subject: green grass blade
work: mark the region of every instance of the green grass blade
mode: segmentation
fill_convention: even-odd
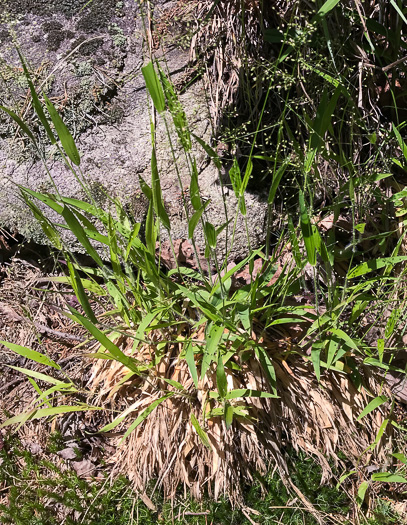
[[[72,263],[68,255],[66,253],[65,257],[71,279],[71,283],[76,296],[84,311],[86,315],[92,323],[98,323],[97,319],[91,307],[83,285],[82,280],[78,272]]]
[[[34,136],[28,127],[18,115],[11,110],[2,105],[0,105],[0,109],[7,113],[17,124],[20,128],[30,139],[35,145],[37,145],[36,140]]]
[[[152,183],[152,191],[154,208],[157,215],[160,220],[164,226],[168,231],[171,229],[170,221],[167,212],[165,211],[161,188],[159,175],[157,163],[156,152],[155,146],[153,146],[151,161]]]
[[[198,172],[196,164],[196,160],[194,158],[192,165],[192,170],[190,186],[190,199],[193,207],[196,211],[200,210],[202,206],[198,182]]]
[[[210,202],[209,200],[205,202],[205,203],[200,209],[196,211],[188,222],[188,238],[192,240],[197,225],[205,209],[209,203]]]
[[[17,50],[24,72],[27,82],[28,82],[34,108],[40,121],[44,128],[51,143],[55,145],[56,141],[48,121],[46,117],[41,103],[36,92],[24,59],[20,52],[20,51],[17,47]]]
[[[31,420],[40,419],[44,417],[51,417],[73,412],[95,410],[102,410],[102,408],[87,405],[79,406],[70,406],[63,405],[49,408],[32,410],[28,417],[26,413],[15,416],[7,420],[2,424],[0,425],[0,429],[8,426],[13,425],[27,419]]]
[[[260,363],[274,394],[277,395],[277,384],[276,373],[272,362],[270,358],[267,353],[267,350],[260,345],[256,344],[254,348],[256,356]]]
[[[130,370],[137,373],[138,371],[137,367],[133,359],[124,354],[106,335],[102,332],[88,319],[71,307],[69,307],[72,317],[88,330],[96,340],[100,342],[103,347],[107,349],[110,354],[114,357],[116,361],[120,362]]]
[[[165,100],[164,93],[157,74],[154,67],[153,63],[149,62],[147,65],[141,68],[147,89],[150,95],[156,109],[158,113],[162,113],[165,109]]]
[[[223,356],[222,356],[219,351],[218,365],[217,363],[216,373],[217,387],[220,398],[224,399],[227,393],[227,380],[224,367],[223,360]]]
[[[61,369],[59,365],[45,355],[31,349],[15,344],[4,341],[0,341],[0,343],[14,352],[24,357],[40,364],[52,367],[59,370]]]
[[[287,159],[280,167],[274,175],[271,187],[269,192],[268,199],[268,204],[271,205],[274,201],[276,193],[282,177],[284,174],[289,163]]]
[[[43,94],[46,105],[52,121],[55,127],[55,129],[61,142],[63,148],[68,157],[76,166],[80,166],[80,156],[78,151],[74,140],[71,134],[57,111],[52,103],[47,96]]]
[[[377,397],[370,402],[360,414],[357,419],[358,421],[377,408],[383,404],[389,401],[389,397],[383,395]]]
[[[185,359],[192,377],[195,387],[196,388],[198,388],[198,378],[197,369],[195,361],[193,347],[190,341],[186,344]]]
[[[399,263],[407,260],[407,256],[395,256],[393,257],[389,257],[378,259],[372,260],[361,264],[351,270],[348,274],[348,279],[351,279],[362,276],[370,272],[375,271],[390,265],[393,266]]]
[[[211,450],[212,448],[210,444],[209,439],[205,431],[203,430],[194,414],[191,411],[191,423],[195,429],[200,439],[204,446]]]
[[[206,329],[206,344],[202,361],[201,368],[201,377],[204,377],[209,367],[215,359],[217,352],[219,343],[221,339],[224,332],[224,328],[223,324],[219,323],[208,323]]]
[[[201,146],[205,151],[214,163],[218,170],[222,170],[222,165],[218,155],[215,151],[200,138],[194,134],[191,134],[194,138]]]
[[[308,261],[312,266],[316,266],[316,248],[314,235],[311,224],[307,209],[305,204],[304,195],[300,189],[299,196],[300,212],[300,216],[301,228],[304,240],[307,256]]]
[[[224,396],[225,400],[240,398],[248,398],[252,397],[267,398],[278,398],[278,396],[274,394],[267,392],[257,390],[247,389],[236,389],[230,391]]]
[[[234,158],[232,167],[231,167],[229,171],[229,175],[232,185],[234,191],[237,198],[239,197],[241,189],[242,183],[241,173],[240,168],[238,162],[236,158]]]
[[[166,400],[174,395],[174,392],[169,392],[160,398],[152,402],[137,418],[130,426],[127,430],[122,439],[119,443],[123,443],[126,438],[139,426],[157,406]]]

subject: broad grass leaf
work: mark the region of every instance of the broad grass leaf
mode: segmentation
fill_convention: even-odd
[[[124,354],[106,335],[102,332],[88,319],[75,310],[74,308],[70,307],[69,310],[71,311],[72,317],[76,320],[89,331],[96,340],[100,342],[103,347],[114,357],[116,361],[120,362],[130,370],[137,373],[138,369],[136,364],[133,359]]]
[[[389,265],[393,266],[399,263],[407,260],[407,256],[396,256],[392,257],[387,257],[379,259],[372,260],[361,264],[351,270],[348,274],[348,279],[352,279],[366,274],[370,272],[378,270],[385,267]]]
[[[369,486],[369,484],[367,481],[363,481],[359,486],[357,495],[356,500],[359,507],[363,504],[365,498],[366,492]]]
[[[317,13],[316,18],[321,18],[327,15],[341,0],[327,0],[322,6]]]
[[[217,354],[218,349],[218,345],[221,340],[225,327],[220,323],[208,323],[206,329],[206,344],[204,350],[204,354],[202,359],[201,370],[201,377],[203,378],[212,362],[214,361]]]
[[[267,350],[261,345],[256,344],[254,347],[256,356],[260,363],[274,394],[277,395],[277,385],[275,369],[271,360],[267,353]]]
[[[243,179],[240,189],[240,196],[243,196],[246,189],[252,173],[253,169],[253,164],[252,159],[253,158],[249,157],[246,167],[245,173]]]
[[[383,395],[377,397],[370,402],[360,414],[357,419],[358,421],[360,420],[368,414],[383,404],[389,401],[389,397]]]
[[[278,396],[274,394],[267,392],[257,390],[247,389],[236,389],[228,392],[224,397],[225,400],[228,400],[238,398],[248,398],[252,397],[267,398],[278,398]]]
[[[63,414],[81,411],[98,410],[102,410],[102,408],[88,405],[74,406],[70,406],[62,405],[54,407],[39,409],[34,409],[30,411],[27,418],[27,413],[21,414],[13,417],[7,420],[2,424],[0,425],[0,429],[14,424],[19,423],[23,420],[31,420],[40,419],[44,417],[58,416]]]
[[[192,412],[191,415],[191,422],[204,446],[211,450],[212,448],[210,444],[209,439],[205,431],[203,430],[194,414]]]
[[[407,458],[404,454],[400,453],[394,453],[391,455],[403,463],[407,465]]]
[[[234,191],[237,198],[239,197],[241,189],[242,183],[241,173],[240,168],[238,162],[236,158],[234,158],[232,167],[231,167],[229,171],[229,175],[232,185]]]
[[[395,0],[390,0],[391,5],[392,5],[405,24],[407,24],[407,20],[403,12],[397,4]]]
[[[198,172],[195,158],[192,163],[192,169],[190,187],[190,199],[193,207],[196,211],[200,210],[201,206],[202,206],[198,182]]]
[[[334,328],[330,329],[331,333],[341,339],[351,348],[358,350],[359,348],[357,344],[347,333],[340,329],[339,329]]]
[[[191,134],[194,138],[201,146],[205,151],[214,163],[218,170],[221,170],[222,166],[221,162],[217,153],[208,145],[200,138],[194,134]]]
[[[18,47],[17,50],[24,72],[26,79],[28,83],[32,99],[33,105],[38,117],[46,132],[51,144],[55,144],[56,140],[54,136],[48,121],[46,117],[41,103],[36,92],[24,59]]]
[[[103,268],[104,266],[103,262],[96,250],[92,245],[82,226],[74,214],[68,206],[64,206],[62,214],[68,226],[72,232],[85,249],[87,254],[92,257],[99,267]]]
[[[224,399],[227,393],[227,380],[225,372],[225,370],[223,362],[223,357],[219,351],[218,365],[217,363],[216,374],[217,387],[220,398]]]
[[[174,395],[174,392],[170,392],[156,400],[151,403],[137,418],[130,426],[125,433],[120,443],[122,444],[127,437],[140,425],[157,406],[166,400]]]
[[[233,406],[228,403],[225,403],[225,410],[224,415],[226,426],[227,431],[231,426],[233,422],[234,409]]]
[[[289,162],[288,158],[284,162],[278,169],[274,174],[268,197],[268,204],[271,205],[274,201],[276,193],[282,177],[285,172]]]
[[[37,206],[31,201],[25,193],[22,193],[23,198],[41,227],[46,236],[50,241],[53,246],[62,252],[63,246],[62,241],[60,236],[58,232],[54,226],[47,218]]]
[[[217,243],[216,240],[216,231],[213,225],[209,222],[205,222],[204,227],[205,234],[206,240],[208,244],[211,248],[215,248]]]
[[[24,357],[40,364],[52,367],[60,371],[61,367],[47,356],[36,351],[25,347],[20,345],[15,344],[4,341],[0,341],[0,343],[14,352]]]
[[[315,239],[307,208],[305,204],[304,195],[301,189],[299,193],[300,217],[301,229],[303,236],[306,249],[307,257],[308,261],[312,266],[316,266],[316,250]]]
[[[198,389],[198,377],[193,347],[191,342],[186,343],[185,359],[187,364],[193,380],[196,389],[197,387]]]
[[[30,139],[35,145],[37,145],[36,140],[30,129],[28,127],[18,115],[11,110],[2,105],[0,105],[0,109],[7,113],[17,124],[20,128]]]
[[[372,474],[372,481],[375,481],[387,483],[407,483],[407,479],[404,477],[398,474],[394,474],[386,472],[382,472],[380,473]]]
[[[24,368],[11,365],[5,365],[28,376],[32,377],[41,381],[47,382],[56,385],[63,384],[61,381],[45,374],[43,374],[39,372]]]
[[[152,191],[154,208],[157,215],[160,220],[164,226],[168,231],[171,229],[170,221],[167,213],[165,210],[163,201],[160,181],[157,163],[156,150],[154,145],[153,147],[151,161],[152,185]]]
[[[56,201],[54,197],[49,195],[45,195],[43,194],[22,186],[19,186],[20,190],[24,193],[36,198],[45,204],[56,212],[60,215],[62,214],[64,207]]]
[[[76,166],[80,166],[80,156],[78,151],[74,140],[72,136],[64,122],[52,103],[47,96],[43,94],[46,104],[47,108],[54,126],[60,140],[63,148],[68,157]]]
[[[311,348],[311,359],[318,382],[320,381],[321,356],[321,344],[319,343],[314,343]]]
[[[84,311],[86,315],[92,323],[98,323],[97,319],[91,307],[83,285],[82,280],[78,272],[72,263],[68,255],[66,253],[65,257],[71,279],[71,284],[76,296]]]
[[[156,109],[158,113],[162,113],[165,109],[165,99],[163,90],[159,79],[152,62],[149,62],[147,65],[141,68],[147,89],[150,95]]]
[[[188,223],[188,238],[192,240],[197,225],[205,209],[208,205],[210,201],[209,200],[205,202],[205,203],[199,210],[195,211],[195,212],[189,220]]]

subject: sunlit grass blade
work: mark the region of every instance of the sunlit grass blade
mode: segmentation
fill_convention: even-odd
[[[206,329],[206,345],[204,349],[204,354],[202,359],[201,370],[201,377],[204,377],[209,367],[216,358],[217,353],[218,349],[218,345],[221,339],[225,329],[223,325],[219,323],[208,323]]]
[[[68,254],[65,254],[65,257],[71,279],[71,284],[76,296],[84,311],[87,316],[92,323],[98,323],[97,319],[92,309],[87,296],[83,285],[82,280],[78,272],[72,263]]]
[[[36,351],[25,347],[20,345],[15,344],[4,341],[0,341],[0,343],[14,352],[19,355],[40,364],[52,367],[58,370],[60,370],[61,367],[47,356]]]
[[[163,90],[159,79],[152,62],[149,62],[147,65],[141,68],[147,89],[150,95],[156,109],[158,113],[162,113],[165,109],[165,99]]]
[[[30,91],[34,108],[37,114],[40,121],[44,128],[51,143],[55,145],[56,141],[48,121],[46,117],[41,103],[39,99],[35,89],[24,59],[19,49],[17,48],[20,60],[23,67],[24,73],[29,86]]]
[[[74,140],[72,136],[64,122],[52,103],[47,96],[43,94],[46,105],[52,121],[55,127],[55,129],[61,142],[63,148],[68,157],[76,166],[80,166],[80,156],[78,151]]]
[[[55,407],[31,410],[28,415],[28,418],[26,413],[15,416],[7,420],[2,424],[0,425],[0,429],[9,426],[19,423],[23,420],[34,420],[49,417],[57,416],[68,413],[83,411],[98,410],[102,410],[102,408],[88,405],[69,406],[65,405]]]
[[[308,261],[312,266],[316,266],[316,248],[314,236],[310,220],[307,209],[305,204],[304,195],[300,189],[299,195],[300,215],[301,229],[303,236]]]
[[[174,392],[170,392],[156,400],[151,403],[137,418],[130,426],[126,431],[121,441],[121,443],[140,425],[157,406],[166,400],[174,395]]]
[[[210,444],[209,439],[205,431],[203,430],[194,414],[191,411],[191,422],[204,446],[210,449],[212,448]]]
[[[35,145],[37,145],[36,140],[30,129],[28,127],[23,121],[16,113],[2,105],[0,105],[0,109],[7,113],[18,125],[22,131],[26,134]]]

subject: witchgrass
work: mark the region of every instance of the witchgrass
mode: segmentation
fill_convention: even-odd
[[[57,192],[46,194],[21,187],[21,196],[66,264],[66,276],[53,279],[71,285],[81,309],[67,308],[65,315],[84,329],[97,344],[97,350],[88,356],[95,360],[87,403],[77,403],[79,389],[44,352],[5,342],[4,346],[44,368],[17,369],[27,376],[38,394],[27,411],[6,420],[2,426],[24,423],[27,419],[60,416],[73,411],[110,409],[102,434],[118,430],[121,436],[118,466],[129,475],[136,490],[144,491],[155,478],[165,498],[175,498],[179,486],[189,487],[193,497],[202,498],[205,490],[216,501],[226,494],[233,505],[242,504],[244,494],[255,506],[258,487],[245,493],[245,484],[266,473],[271,462],[277,465],[278,473],[266,479],[266,492],[287,507],[288,490],[305,511],[285,510],[264,523],[280,518],[282,523],[313,523],[343,504],[343,515],[349,511],[342,488],[347,481],[355,483],[354,511],[370,505],[378,484],[407,482],[403,427],[394,418],[394,398],[384,379],[388,373],[405,374],[404,366],[392,363],[402,345],[406,315],[405,274],[405,238],[406,192],[396,173],[406,172],[407,150],[399,117],[387,127],[368,113],[345,60],[339,74],[337,64],[342,58],[331,28],[339,15],[338,1],[328,0],[307,20],[301,2],[294,3],[291,14],[278,30],[263,28],[262,39],[274,49],[274,61],[265,64],[262,95],[256,102],[255,118],[234,139],[243,155],[230,158],[227,181],[222,180],[224,166],[215,147],[192,134],[175,89],[162,66],[150,58],[142,70],[151,101],[151,181],[140,180],[140,187],[149,203],[144,229],[128,217],[123,204],[111,198],[109,211],[91,200],[68,199]],[[181,154],[190,177],[189,198],[183,202],[191,248],[195,252],[196,269],[179,267],[162,191],[157,156],[157,129],[160,118],[166,130],[176,129],[170,147],[174,164]],[[24,64],[35,112],[49,139],[87,192],[79,153],[70,132],[46,95],[37,93]],[[230,189],[236,204],[236,213],[226,214],[221,225],[208,220],[210,203],[200,191],[195,149],[201,147],[217,170],[224,199]],[[266,248],[251,247],[246,194],[256,179],[267,182],[268,227]],[[300,454],[292,466],[286,454],[286,441],[318,458],[324,489],[318,488],[310,461]],[[247,257],[230,269],[229,257],[238,227],[247,231]],[[82,267],[65,244],[66,229],[93,260],[93,267]],[[346,10],[342,20],[353,36],[366,23],[355,9]],[[387,56],[378,37],[373,44],[368,32],[362,32],[364,47],[381,62]],[[14,111],[3,107],[24,135],[36,145],[36,136]],[[324,484],[334,471],[327,457],[345,468],[336,490]],[[162,268],[160,249],[165,235],[173,255],[173,269]],[[281,233],[273,244],[270,231],[276,209],[280,210]],[[404,49],[401,39],[390,35],[392,60]],[[303,71],[308,71],[318,89],[311,100]],[[249,280],[239,288],[234,281],[241,270],[248,270]],[[247,96],[251,81],[260,81],[249,72],[243,85]],[[282,110],[267,117],[270,105],[276,101]],[[390,467],[368,473],[369,462]],[[383,36],[382,24],[377,22],[368,29]],[[390,4],[401,19],[404,15],[397,1]],[[339,449],[346,453],[351,463],[341,462]],[[248,30],[243,12],[240,30]],[[394,453],[391,437],[401,450]],[[225,2],[215,2],[212,7],[225,7]],[[50,221],[50,212],[62,223]],[[300,86],[301,96],[291,94]],[[180,193],[186,194],[180,178]]]

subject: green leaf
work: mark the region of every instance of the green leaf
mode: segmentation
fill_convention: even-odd
[[[403,463],[407,465],[407,458],[404,454],[400,453],[394,453],[391,455]]]
[[[288,158],[284,162],[274,174],[268,197],[268,204],[271,205],[274,201],[276,193],[282,177],[285,172],[289,162]]]
[[[407,479],[401,475],[384,472],[380,472],[382,473],[377,473],[372,475],[372,481],[375,481],[389,483],[407,483]]]
[[[193,207],[196,211],[200,210],[202,205],[201,203],[199,187],[198,182],[198,173],[196,165],[196,161],[194,158],[192,165],[192,170],[190,188],[190,199]]]
[[[80,157],[74,140],[71,134],[57,111],[52,103],[45,94],[43,94],[46,104],[47,108],[56,131],[61,142],[62,146],[70,160],[76,165],[79,166],[80,164]]]
[[[81,411],[98,410],[103,410],[99,407],[93,407],[88,405],[78,406],[66,406],[62,405],[60,406],[42,409],[33,409],[27,416],[27,413],[21,414],[13,417],[7,420],[2,424],[0,425],[0,429],[14,424],[19,423],[23,420],[30,420],[39,419],[45,417],[56,416],[68,413]]]
[[[45,355],[31,349],[15,344],[4,341],[0,341],[0,343],[14,352],[24,357],[40,364],[52,367],[59,370],[61,369],[59,365]]]
[[[213,361],[217,353],[219,343],[222,337],[224,330],[224,326],[219,323],[208,323],[206,329],[206,345],[204,351],[201,367],[201,377],[204,377],[209,367]]]
[[[72,263],[68,255],[65,254],[66,261],[71,278],[71,283],[76,296],[84,311],[87,316],[92,323],[98,323],[97,319],[91,307],[87,296],[85,290],[78,272]]]
[[[239,197],[242,183],[240,168],[238,162],[236,158],[234,158],[232,167],[231,167],[229,171],[229,175],[232,185],[234,191],[237,198]]]
[[[115,344],[88,319],[77,312],[74,308],[70,307],[70,310],[72,314],[72,317],[85,327],[92,335],[95,339],[99,341],[103,347],[107,349],[110,354],[115,358],[115,360],[120,362],[130,370],[137,373],[138,369],[136,364],[134,360],[123,353]]]
[[[306,249],[308,262],[313,266],[317,265],[316,264],[316,248],[314,234],[309,217],[307,209],[305,204],[304,195],[300,189],[299,196],[300,214],[300,218],[301,228],[303,236]]]
[[[218,362],[216,372],[217,383],[217,387],[219,395],[222,399],[226,397],[227,391],[227,380],[226,376],[223,362],[223,358],[220,352],[219,351],[219,355]]]
[[[62,214],[69,228],[74,234],[85,249],[87,254],[92,257],[97,264],[102,268],[105,267],[102,260],[95,249],[92,245],[88,238],[84,229],[74,214],[68,206],[64,206]]]
[[[351,270],[348,275],[348,279],[352,279],[366,274],[370,272],[378,270],[389,265],[393,266],[399,263],[407,260],[407,256],[395,256],[393,257],[389,257],[378,259],[372,260],[361,264]]]
[[[191,411],[191,422],[197,433],[201,441],[204,445],[206,447],[211,450],[212,448],[210,444],[209,439],[205,431],[203,430],[194,414]]]
[[[158,113],[162,113],[165,109],[165,99],[163,90],[159,79],[152,62],[149,62],[147,65],[141,68],[147,89],[150,95],[156,109]]]
[[[168,231],[171,229],[170,222],[169,218],[165,210],[163,201],[157,162],[155,145],[153,145],[151,161],[152,185],[153,203],[155,212],[164,226]]]
[[[316,343],[315,342],[312,346],[311,351],[311,362],[312,362],[317,380],[320,381],[320,377],[321,357],[321,348],[320,344]]]
[[[50,383],[56,385],[60,385],[64,384],[59,380],[45,374],[28,369],[10,365],[7,365],[8,367],[20,372],[26,375],[42,381]]]
[[[227,393],[224,397],[225,400],[228,400],[238,398],[248,398],[252,397],[267,398],[278,398],[277,394],[274,394],[267,392],[257,390],[247,389],[236,389]]]
[[[389,398],[386,396],[382,395],[377,397],[370,402],[360,414],[357,419],[358,421],[381,405],[387,402],[389,402]]]
[[[209,222],[205,222],[204,227],[205,234],[208,244],[211,248],[215,248],[216,246],[216,231],[213,225]]]
[[[363,504],[365,497],[366,492],[368,488],[369,484],[367,481],[363,481],[359,486],[356,500],[359,507]]]
[[[36,145],[36,141],[34,136],[28,127],[16,113],[2,105],[0,105],[0,109],[7,113],[18,125],[25,134],[30,138],[32,142]]]
[[[195,388],[198,388],[198,379],[197,370],[195,362],[193,347],[191,343],[192,342],[188,342],[186,346],[185,359],[187,363],[192,378],[194,382]]]
[[[318,18],[322,18],[326,16],[340,1],[341,0],[327,0],[322,6],[319,10],[316,16]]]
[[[229,429],[233,422],[233,418],[234,410],[233,406],[228,403],[225,403],[225,410],[224,414],[226,426],[227,431]]]
[[[53,134],[50,126],[48,121],[46,117],[41,103],[39,99],[33,84],[24,59],[18,47],[17,50],[21,63],[23,67],[24,73],[28,83],[31,94],[33,105],[38,117],[44,128],[52,145],[55,144],[56,140]]]
[[[130,426],[125,433],[123,437],[120,442],[121,445],[127,437],[136,429],[138,425],[142,423],[155,408],[160,404],[170,397],[174,396],[174,392],[169,392],[160,398],[152,402],[137,418]]]
[[[188,238],[192,240],[193,239],[193,235],[197,225],[205,209],[208,205],[210,201],[209,200],[205,202],[205,203],[200,209],[196,211],[188,222]]]
[[[212,160],[219,171],[220,169],[221,171],[222,166],[221,162],[217,153],[208,145],[200,138],[194,134],[191,135],[195,138],[195,139],[201,146]]]
[[[273,391],[276,396],[277,394],[276,386],[277,387],[275,370],[271,360],[267,353],[267,350],[260,345],[256,344],[254,347],[256,355],[261,365],[264,372]]]

